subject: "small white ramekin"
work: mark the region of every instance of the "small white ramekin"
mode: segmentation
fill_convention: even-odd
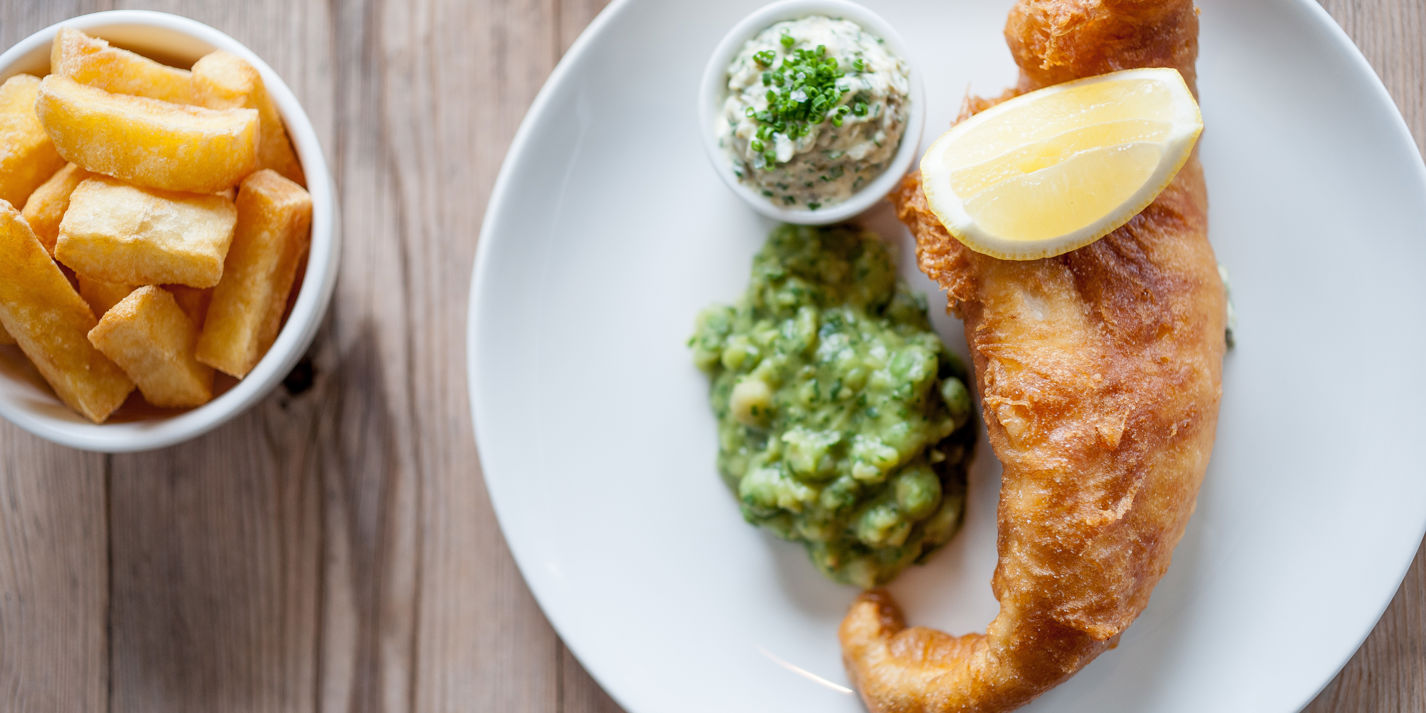
[[[57,399],[15,347],[0,347],[0,416],[39,437],[76,449],[113,453],[145,451],[169,446],[197,437],[234,418],[267,395],[297,363],[312,342],[329,305],[335,287],[340,246],[336,225],[338,213],[334,185],[314,128],[291,90],[266,63],[238,41],[207,25],[177,15],[148,11],[107,11],[76,17],[35,33],[0,55],[0,81],[18,73],[47,74],[51,42],[61,26],[75,27],[124,47],[165,60],[190,64],[209,52],[221,49],[242,57],[257,68],[277,105],[303,167],[313,204],[311,246],[301,287],[289,316],[271,349],[244,379],[203,407],[177,413],[96,425],[71,411]]]
[[[917,161],[924,126],[925,108],[924,85],[913,57],[903,39],[885,20],[859,4],[846,0],[780,0],[751,13],[731,29],[714,50],[704,70],[699,95],[699,129],[708,156],[718,174],[730,189],[761,214],[783,222],[807,225],[825,225],[845,221],[867,210],[888,194]],[[910,69],[910,95],[907,126],[896,153],[883,173],[843,202],[815,210],[785,207],[767,199],[757,190],[739,180],[733,172],[732,162],[718,144],[717,127],[727,95],[727,68],[745,43],[776,22],[820,15],[852,21],[884,41],[891,52],[906,61]]]

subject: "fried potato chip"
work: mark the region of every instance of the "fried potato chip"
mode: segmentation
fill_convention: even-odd
[[[110,92],[144,97],[182,104],[198,104],[190,71],[168,66],[138,54],[112,46],[105,40],[88,35],[80,30],[64,27],[59,30],[51,47],[51,72],[90,86]]]
[[[14,338],[0,325],[0,346],[14,345],[16,342]]]
[[[37,116],[36,103],[42,80],[30,75],[19,74],[0,84],[0,198],[15,206],[23,206],[31,193],[65,164]]]
[[[222,279],[215,289],[198,345],[197,358],[202,362],[241,379],[252,369],[275,341],[297,271],[309,247],[312,210],[311,198],[305,189],[271,170],[262,170],[247,178],[240,186],[237,201],[238,221],[233,243],[227,258]]]
[[[74,189],[92,174],[71,163],[62,168],[34,191],[25,203],[22,214],[48,252],[53,255],[61,221],[69,205],[70,197]]]
[[[88,335],[89,341],[133,379],[146,400],[154,406],[169,408],[195,407],[211,401],[214,370],[194,359],[197,330],[170,293],[159,287],[147,286],[134,291],[109,310]]]
[[[82,275],[77,275],[78,289],[81,296],[90,307],[94,315],[101,317],[115,305],[135,290],[137,286],[120,283],[115,283]]]
[[[70,206],[61,223],[55,258],[80,274],[112,282],[135,285],[180,284],[203,288],[218,284],[233,236],[237,212],[233,202],[223,195],[191,195],[135,187],[104,177],[93,177],[80,184],[72,193]]]
[[[253,109],[215,110],[102,91],[52,74],[41,81],[36,106],[38,116],[59,154],[89,171],[150,188],[197,193],[215,193],[231,187],[256,168],[259,137],[259,114]]]
[[[179,305],[188,316],[195,326],[201,329],[205,321],[206,314],[213,294],[213,289],[201,289],[180,285],[164,285],[163,287],[172,294]]]
[[[124,401],[135,386],[122,370],[92,346],[86,335],[97,323],[89,307],[71,285],[34,235],[20,213],[7,202],[0,199],[0,323],[16,340],[20,347],[63,402],[95,423],[104,422]]]
[[[272,169],[290,180],[305,186],[305,177],[276,105],[269,94],[257,69],[240,57],[224,51],[216,51],[201,58],[193,66],[192,74],[195,91],[199,104],[212,109],[250,108],[258,111],[260,123],[260,142],[258,152],[258,167]]]

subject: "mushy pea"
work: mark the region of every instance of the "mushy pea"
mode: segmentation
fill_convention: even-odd
[[[831,578],[866,588],[883,583],[948,540],[959,528],[964,506],[965,470],[974,437],[965,368],[930,328],[924,299],[899,280],[887,249],[875,235],[854,229],[784,226],[777,229],[754,259],[750,285],[736,305],[710,307],[700,314],[691,344],[696,364],[712,378],[710,401],[718,420],[718,469],[739,500],[744,518],[785,539],[804,542],[815,565]]]
[[[884,172],[897,151],[909,118],[910,66],[886,47],[884,41],[850,21],[817,15],[775,23],[744,44],[728,68],[727,95],[719,125],[718,140],[739,179],[779,205],[814,210],[843,201]]]

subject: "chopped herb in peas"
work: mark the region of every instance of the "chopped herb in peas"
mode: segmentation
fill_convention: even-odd
[[[734,306],[712,306],[700,314],[691,345],[695,363],[711,377],[710,402],[718,421],[718,470],[738,500],[743,518],[785,539],[804,543],[815,566],[830,578],[865,588],[882,584],[950,539],[960,526],[964,505],[966,469],[975,433],[965,368],[929,327],[926,301],[899,280],[887,248],[875,235],[849,227],[824,228],[781,226],[755,257],[748,290]]]

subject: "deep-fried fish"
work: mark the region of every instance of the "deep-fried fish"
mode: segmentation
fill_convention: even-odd
[[[1114,644],[1145,606],[1187,524],[1212,448],[1221,388],[1226,299],[1206,230],[1206,191],[1196,153],[1154,203],[1124,226],[1089,246],[1054,258],[1024,262],[1002,261],[973,252],[950,237],[927,207],[918,176],[911,176],[893,197],[901,217],[917,238],[919,266],[948,292],[950,309],[964,320],[991,445],[1004,466],[998,516],[999,561],[991,584],[1001,609],[984,634],[955,636],[924,628],[906,628],[901,613],[885,592],[868,592],[854,604],[840,628],[845,664],[869,709],[877,713],[1004,711],[1020,706],[1069,677]],[[1020,0],[1011,14],[1005,33],[1022,72],[1020,91],[1115,70],[1143,66],[1175,66],[1194,87],[1198,18],[1190,0]]]

